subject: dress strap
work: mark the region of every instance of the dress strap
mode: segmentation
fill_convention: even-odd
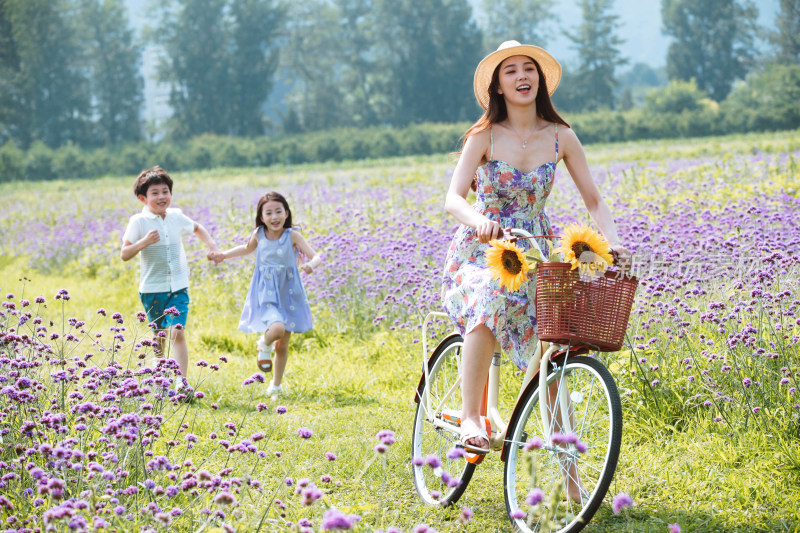
[[[555,161],[557,165],[558,162],[558,124],[556,123],[554,124],[555,140],[555,148],[556,156]]]
[[[493,158],[493,130],[491,126],[490,128],[490,160],[494,159]]]

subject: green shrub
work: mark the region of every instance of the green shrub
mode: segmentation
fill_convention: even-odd
[[[88,166],[86,160],[86,152],[70,142],[55,151],[53,158],[53,171],[58,178],[63,179],[71,179],[86,178],[88,173]]]
[[[127,175],[138,175],[144,169],[149,168],[159,163],[155,159],[152,152],[144,144],[140,144],[127,145],[123,147],[117,157],[114,166],[116,173]]]
[[[248,164],[248,160],[244,152],[244,142],[237,142],[234,140],[228,140],[215,151],[213,155],[215,166],[222,167],[240,167]]]
[[[0,182],[6,182],[23,180],[25,175],[25,154],[11,141],[7,141],[0,149]]]
[[[30,180],[50,180],[57,178],[53,166],[54,152],[41,141],[35,141],[31,146],[26,155],[25,160],[25,179]]]
[[[190,144],[186,153],[185,169],[206,169],[212,167],[212,154],[210,149],[198,140],[193,140]]]
[[[153,152],[153,165],[159,165],[169,173],[186,167],[184,160],[184,152],[186,148],[173,143],[163,142],[155,146]]]
[[[122,174],[114,164],[114,158],[109,150],[105,148],[101,148],[86,154],[85,160],[86,164],[86,177],[98,177],[111,174]]]
[[[729,130],[738,131],[765,131],[777,129],[792,129],[800,127],[800,65],[769,64],[750,74],[744,82],[734,87],[722,105],[726,118],[726,125]]]
[[[704,105],[700,102],[708,97],[698,86],[693,78],[691,81],[671,80],[668,85],[651,89],[646,92],[644,99],[645,100],[644,107],[645,111],[652,113],[669,113],[673,114],[685,111],[699,110]]]

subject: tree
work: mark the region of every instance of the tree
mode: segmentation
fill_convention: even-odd
[[[577,99],[582,103],[582,109],[614,108],[614,89],[616,85],[615,72],[616,67],[626,64],[627,60],[622,58],[619,46],[624,41],[615,34],[619,24],[619,16],[609,13],[613,6],[613,0],[582,0],[582,21],[575,32],[566,32],[578,54],[579,65],[572,80]]]
[[[262,107],[272,87],[272,79],[276,66],[277,35],[283,22],[283,12],[274,0],[173,0],[162,8],[162,24],[156,31],[156,39],[164,48],[165,56],[159,65],[159,80],[171,83],[170,102],[173,109],[170,134],[178,139],[206,133],[225,135],[249,135],[263,132]]]
[[[21,147],[26,148],[35,140],[40,140],[50,147],[57,147],[69,141],[87,145],[89,139],[89,84],[84,67],[85,54],[79,43],[80,34],[76,29],[73,4],[68,0],[0,0],[0,33],[3,46],[0,54],[1,104],[2,135],[11,138]]]
[[[278,64],[278,36],[281,31],[285,18],[285,10],[272,0],[236,0],[229,5],[233,18],[233,43],[230,78],[232,95],[230,117],[232,134],[242,136],[262,135],[264,131],[262,107],[273,87],[273,76]]]
[[[345,17],[342,11],[344,2],[332,3],[326,0],[310,0],[292,5],[289,26],[289,39],[282,57],[282,63],[293,86],[287,98],[290,112],[284,115],[284,125],[288,128],[296,128],[307,131],[352,125],[351,116],[345,108],[345,93],[351,88],[342,83],[348,59],[343,48],[346,40],[341,35],[342,31],[358,36],[361,26],[356,20],[356,25],[343,24]],[[366,45],[362,53],[368,53],[372,46]]]
[[[87,65],[90,75],[94,114],[97,118],[95,129],[96,141],[100,144],[112,144],[127,141],[138,141],[141,137],[141,123],[140,114],[142,99],[143,82],[139,72],[142,50],[133,44],[133,33],[129,26],[124,5],[121,0],[81,0],[81,34],[88,49]]]
[[[430,0],[423,2],[415,0],[377,0],[376,19],[382,39],[379,43],[378,56],[390,69],[390,101],[394,109],[390,120],[397,125],[427,121],[449,122],[474,118],[478,109],[472,90],[473,69],[481,57],[481,32],[472,20],[471,8],[466,0]]]
[[[165,11],[162,24],[156,33],[157,42],[163,45],[166,55],[158,65],[158,79],[171,84],[169,101],[173,111],[170,121],[170,135],[176,138],[184,138],[205,133],[227,134],[229,131],[224,109],[229,90],[228,80],[227,49],[228,21],[223,15],[226,0],[178,0],[176,7],[174,2],[164,6]]]
[[[483,15],[481,27],[484,35],[484,49],[488,51],[494,50],[503,42],[510,39],[517,40],[521,43],[539,45],[548,41],[550,34],[547,26],[552,23],[555,18],[553,0],[483,0],[481,4]]]
[[[666,69],[669,78],[687,81],[695,79],[698,87],[719,103],[726,97],[734,81],[744,77],[749,69],[753,55],[753,44],[757,11],[748,0],[662,0],[662,17],[664,33],[674,39],[668,49]]]
[[[770,41],[776,48],[776,55],[779,62],[795,64],[800,64],[800,0],[781,0],[780,5],[780,11],[776,16],[775,21],[776,31],[770,35]]]

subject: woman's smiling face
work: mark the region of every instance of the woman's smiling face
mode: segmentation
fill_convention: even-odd
[[[521,104],[531,103],[535,101],[539,85],[539,76],[536,66],[530,57],[519,55],[507,58],[500,65],[498,74],[499,82],[498,92],[510,103]]]

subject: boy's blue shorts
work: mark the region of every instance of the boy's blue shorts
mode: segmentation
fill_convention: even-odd
[[[172,292],[146,293],[139,293],[141,301],[147,314],[149,322],[155,322],[160,329],[165,329],[178,324],[185,328],[190,301],[187,288]],[[171,314],[165,314],[165,310],[175,308],[180,313],[176,316]]]

